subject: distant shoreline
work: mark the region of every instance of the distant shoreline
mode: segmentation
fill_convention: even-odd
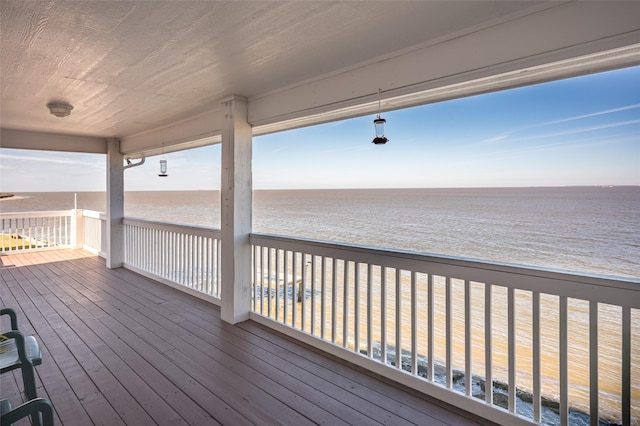
[[[5,201],[19,200],[27,198],[30,198],[27,196],[23,196],[11,194],[2,193],[4,194],[0,194],[0,202]]]

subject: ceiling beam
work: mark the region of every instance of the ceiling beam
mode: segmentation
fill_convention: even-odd
[[[188,119],[154,130],[129,137],[122,138],[120,148],[122,154],[129,158],[146,157],[219,143],[221,139],[222,110],[218,108]]]
[[[51,151],[76,152],[86,153],[106,154],[107,150],[106,138],[46,133],[1,128],[0,131],[0,148],[23,149]]]

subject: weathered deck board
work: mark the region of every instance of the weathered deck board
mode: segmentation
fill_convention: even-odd
[[[361,369],[250,321],[234,326],[222,322],[217,307],[124,269],[108,270],[101,259],[81,251],[60,251],[2,254],[0,302],[17,310],[20,328],[26,333],[36,335],[43,347],[43,364],[37,368],[39,395],[50,398],[56,410],[56,424],[67,425],[225,424],[230,425],[253,424],[343,424],[444,425],[477,424],[477,419]],[[20,403],[21,377],[17,374],[4,374],[0,382],[3,398],[10,398],[14,405]],[[9,328],[4,318],[1,329]]]

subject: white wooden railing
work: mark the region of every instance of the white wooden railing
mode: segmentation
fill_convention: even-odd
[[[100,212],[88,210],[79,210],[78,219],[78,226],[79,240],[82,248],[104,257],[106,250],[106,238],[102,237],[106,235],[106,215]]]
[[[251,318],[421,391],[500,423],[548,423],[571,424],[580,411],[592,425],[601,417],[628,425],[640,423],[640,280],[602,277],[396,250],[390,250],[251,233],[253,285]],[[220,229],[124,218],[124,267],[220,304]],[[3,233],[19,235],[39,248],[80,247],[105,255],[105,216],[99,212],[80,211],[0,214]],[[72,227],[77,216],[77,231]]]
[[[629,425],[640,421],[640,281],[590,276],[402,251],[394,251],[275,236],[252,234],[254,291],[252,301],[254,316],[277,322],[293,330],[292,334],[313,343],[309,336],[326,343],[322,348],[340,347],[339,355],[345,350],[353,354],[349,359],[454,404],[462,403],[477,413],[501,423],[523,421],[568,424],[572,421],[569,412],[578,408],[593,425],[601,415]],[[614,407],[604,407],[602,393],[614,399]]]
[[[169,284],[175,284],[185,289],[194,290],[198,296],[203,294],[219,299],[220,295],[220,230],[211,228],[130,218],[125,218],[123,222],[124,226],[124,257],[125,267]]]
[[[219,304],[220,292],[220,231],[216,229],[180,224],[161,222],[132,218],[125,218],[123,222],[125,234],[124,239],[124,266],[130,269],[149,277]],[[106,215],[100,212],[87,210],[78,210],[78,246],[104,257],[106,252]]]
[[[71,247],[75,237],[75,227],[73,211],[65,211],[28,212],[12,213],[4,213],[0,214],[1,237],[0,242],[0,251],[54,249]]]

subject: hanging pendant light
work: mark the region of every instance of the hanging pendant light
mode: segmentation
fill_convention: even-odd
[[[376,136],[372,142],[377,145],[385,144],[389,141],[384,135],[384,127],[386,120],[380,116],[381,110],[380,89],[378,89],[379,110],[377,116],[377,117],[374,121],[375,132]]]

